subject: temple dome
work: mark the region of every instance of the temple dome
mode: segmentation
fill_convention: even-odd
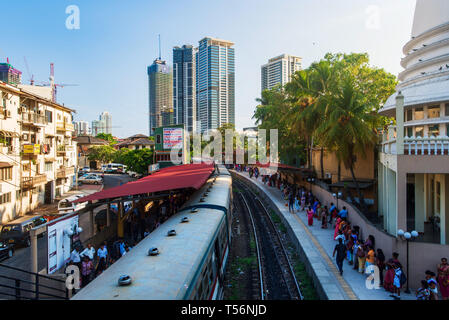
[[[449,100],[449,0],[417,0],[413,24],[411,39],[404,46],[403,51],[405,56],[401,59],[401,64],[404,69],[398,76],[400,83],[397,88],[397,91],[401,91],[405,98],[404,103],[405,107],[414,105],[438,102]],[[380,113],[391,116],[393,115],[395,108],[395,98],[397,94],[395,93],[386,102]]]

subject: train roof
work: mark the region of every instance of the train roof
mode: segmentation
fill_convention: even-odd
[[[225,214],[220,210],[205,208],[201,208],[195,214],[189,210],[181,211],[162,224],[84,288],[71,299],[76,300],[162,300],[183,299],[187,292],[188,286],[194,278],[198,267],[208,250]],[[129,275],[132,279],[132,284],[125,286],[118,286],[118,280],[121,275]],[[160,252],[158,256],[148,256],[148,250],[153,247],[157,247]],[[177,236],[167,236],[167,231],[176,229]],[[189,217],[189,223],[180,223],[183,217]]]
[[[203,187],[193,194],[191,198],[186,202],[182,208],[199,207],[208,207],[221,208],[227,210],[229,206],[229,199],[231,191],[232,181],[232,176],[220,173],[219,173],[211,176],[203,186]],[[204,198],[204,202],[201,202],[201,198]],[[206,192],[207,192],[207,196],[204,196]]]

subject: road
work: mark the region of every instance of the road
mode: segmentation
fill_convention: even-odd
[[[31,271],[31,263],[30,261],[31,251],[29,247],[16,247],[13,257],[2,261],[0,263],[9,266],[19,268],[24,270]],[[136,179],[134,179],[125,174],[104,174],[104,184],[103,189],[115,187]],[[47,242],[46,233],[44,236],[38,239],[38,271],[47,268]],[[18,277],[23,278],[23,273],[0,267],[0,275],[12,277]],[[92,193],[97,191],[99,186],[90,185],[80,189],[88,193]],[[12,285],[13,281],[0,278],[0,284]],[[51,207],[58,208],[53,206],[46,206],[44,210],[38,208],[35,213],[51,210]],[[8,298],[0,294],[0,299]],[[1,293],[4,289],[0,287],[0,291]],[[80,221],[80,225],[82,225],[82,221]]]

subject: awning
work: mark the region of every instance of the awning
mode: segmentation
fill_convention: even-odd
[[[4,168],[13,167],[13,164],[6,162],[0,162],[0,168]]]
[[[2,135],[6,137],[20,137],[20,135],[18,133],[4,130],[0,130],[0,135]]]
[[[140,179],[136,181],[129,182],[123,185],[101,191],[85,197],[76,200],[73,202],[81,202],[108,199],[112,199],[134,195],[179,189],[191,188],[198,189],[205,183],[214,170],[214,165],[201,163],[202,164],[190,164],[168,167],[161,170],[149,176]]]

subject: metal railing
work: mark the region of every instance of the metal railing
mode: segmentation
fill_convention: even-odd
[[[22,113],[21,117],[22,121],[22,122],[27,123],[40,124],[44,125],[47,124],[46,117],[40,114],[30,112],[32,113],[26,113]]]
[[[31,188],[37,185],[46,183],[47,181],[47,176],[44,174],[40,174],[42,175],[37,175],[33,177],[23,177],[21,183],[21,187],[24,188]]]
[[[0,264],[0,268],[3,268],[15,271],[22,274],[24,277],[29,276],[31,280],[25,280],[22,278],[4,275],[0,274],[0,279],[4,279],[9,283],[0,283],[0,295],[11,297],[13,297],[17,300],[25,299],[32,300],[38,300],[44,298],[62,299],[65,300],[69,299],[69,289],[60,289],[61,285],[65,287],[65,281],[51,277],[28,271],[18,268]],[[42,284],[43,280],[56,285],[54,287],[47,284]],[[41,289],[50,290],[54,290],[49,292]]]
[[[57,178],[64,178],[75,173],[75,168],[73,167],[66,167],[59,169],[56,174]]]

